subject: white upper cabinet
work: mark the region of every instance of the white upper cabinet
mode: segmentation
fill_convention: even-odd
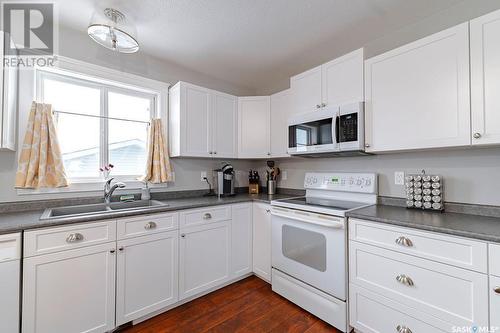
[[[367,60],[365,64],[365,94],[366,136],[367,151],[376,152],[470,145],[469,52],[468,23],[464,23]]]
[[[270,96],[256,96],[254,97],[242,97],[238,98],[238,157],[243,158],[265,158],[270,156]]]
[[[298,114],[305,113],[331,106],[363,101],[363,49],[357,50],[319,66],[297,75],[291,78],[291,101],[294,114]]]
[[[329,106],[348,104],[356,102],[360,102],[364,100],[363,67],[364,58],[363,57],[363,49],[359,49],[322,65],[322,105]]]
[[[222,157],[227,158],[236,157],[235,141],[236,121],[236,97],[180,81],[169,91],[169,123],[170,149],[172,157]]]
[[[237,156],[237,105],[237,97],[219,92],[213,92],[213,106],[211,115],[212,117],[212,153],[214,157],[225,158],[233,158]]]
[[[16,147],[16,126],[18,95],[18,67],[4,67],[2,62],[0,65],[0,143],[0,150],[8,150],[15,151]],[[0,32],[0,45],[4,45],[4,37],[4,33]],[[3,59],[3,48],[2,46],[0,53]],[[5,38],[9,38],[6,34]]]
[[[475,19],[470,22],[470,40],[471,72],[471,97],[472,119],[472,144],[499,144],[500,142],[500,69],[500,11],[494,12]]]
[[[291,108],[291,96],[290,89],[284,91],[271,95],[270,99],[271,107],[271,138],[270,142],[271,152],[271,157],[288,157],[287,151],[288,145],[288,118],[293,115]]]
[[[320,109],[322,101],[322,66],[319,66],[290,78],[290,84],[292,92],[292,100],[294,112],[298,114],[310,112],[316,109]]]

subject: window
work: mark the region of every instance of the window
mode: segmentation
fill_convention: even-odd
[[[58,134],[64,165],[69,178],[74,182],[85,182],[100,179],[99,167],[110,163],[115,166],[112,175],[131,179],[143,174],[146,163],[148,122],[156,113],[156,94],[136,89],[114,85],[86,78],[79,77],[69,74],[37,71],[37,87],[41,102],[53,104],[54,118],[57,124]]]

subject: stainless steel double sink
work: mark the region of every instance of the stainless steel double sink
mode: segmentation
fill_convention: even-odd
[[[153,207],[168,206],[168,204],[153,200],[143,200],[139,201],[119,202],[113,202],[109,204],[103,203],[84,205],[66,206],[46,209],[40,218],[40,220],[45,220],[83,216],[104,214],[114,212],[127,211],[146,210]]]

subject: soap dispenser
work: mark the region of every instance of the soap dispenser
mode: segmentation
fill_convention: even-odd
[[[148,186],[148,182],[147,181],[143,182],[144,185],[141,191],[141,200],[150,200],[151,196],[150,195],[150,190]]]

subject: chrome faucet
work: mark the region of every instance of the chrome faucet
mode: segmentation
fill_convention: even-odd
[[[114,191],[118,188],[125,188],[126,186],[124,183],[120,182],[115,183],[112,187],[111,184],[111,183],[114,178],[110,178],[105,182],[104,189],[104,200],[106,204],[110,204],[111,200],[111,197]]]

